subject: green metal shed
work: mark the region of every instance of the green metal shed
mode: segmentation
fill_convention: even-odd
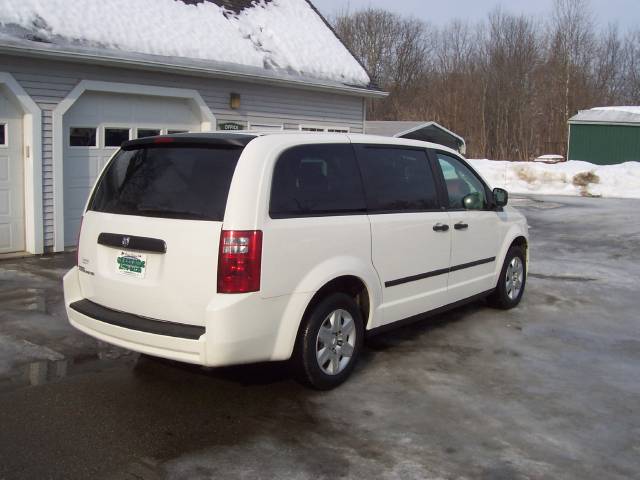
[[[580,160],[602,165],[622,163],[628,161],[640,161],[640,107],[603,107],[581,111],[569,120],[569,135],[568,160]]]

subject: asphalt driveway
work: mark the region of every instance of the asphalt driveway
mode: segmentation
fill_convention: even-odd
[[[0,261],[0,479],[43,478],[314,479],[318,478],[453,479],[611,479],[638,478],[640,455],[640,201],[557,197],[528,197],[513,200],[528,215],[533,240],[530,276],[522,305],[508,313],[490,309],[480,302],[373,339],[351,380],[339,389],[322,393],[308,390],[291,381],[282,365],[261,365],[209,370],[153,360],[96,342],[68,327],[62,306],[60,277],[75,260],[74,254]]]

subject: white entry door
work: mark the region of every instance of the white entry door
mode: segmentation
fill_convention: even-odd
[[[126,139],[169,133],[201,130],[201,119],[193,110],[187,100],[169,97],[146,96],[97,92],[85,92],[64,115],[64,212],[65,246],[75,245],[83,209],[90,191],[98,175],[106,163],[117,150],[121,142]]]
[[[24,194],[23,134],[23,113],[21,108],[3,92],[0,86],[0,254],[25,250]]]

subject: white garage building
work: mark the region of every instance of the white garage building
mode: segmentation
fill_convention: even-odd
[[[344,46],[308,0],[149,0],[96,2],[92,0],[5,0],[0,11],[0,253],[60,251],[75,244],[81,213],[90,188],[105,163],[124,140],[172,132],[255,129],[363,132],[366,98],[386,95],[372,85],[365,70]]]

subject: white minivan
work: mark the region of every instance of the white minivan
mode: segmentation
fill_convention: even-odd
[[[282,133],[260,134],[220,133],[178,134],[127,141],[104,168],[88,200],[79,232],[77,264],[64,278],[65,305],[72,326],[103,341],[153,356],[210,366],[291,359],[300,378],[314,388],[329,389],[341,383],[352,372],[366,335],[483,297],[499,308],[516,307],[524,292],[528,260],[528,230],[525,218],[507,205],[507,191],[493,189],[454,151],[439,145],[410,140],[354,134]]]

